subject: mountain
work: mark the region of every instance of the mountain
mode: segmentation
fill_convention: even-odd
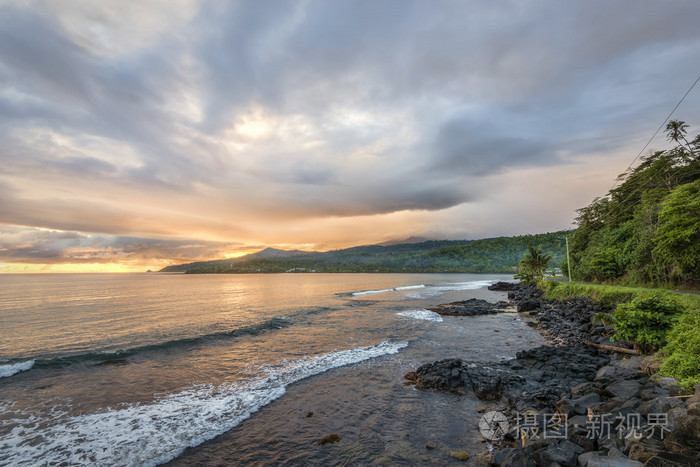
[[[384,246],[390,246],[404,244],[412,244],[425,242],[430,240],[424,237],[412,236],[408,238],[403,240],[392,240],[380,243],[377,245]]]
[[[504,272],[511,272],[525,252],[528,246],[542,246],[545,251],[554,254],[551,266],[558,266],[565,254],[564,239],[565,231],[510,237],[501,237],[477,240],[432,240],[410,243],[369,245],[322,252],[310,252],[269,248],[239,258],[198,262],[166,267],[161,272],[212,273],[268,273],[291,272]]]
[[[269,247],[258,252],[244,256],[238,259],[247,258],[245,259],[260,258],[286,258],[311,254],[317,253],[319,252],[310,252],[298,250],[282,250]]]

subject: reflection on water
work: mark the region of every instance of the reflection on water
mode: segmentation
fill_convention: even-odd
[[[435,453],[476,442],[466,427],[477,401],[452,396],[418,392],[403,386],[402,376],[420,364],[438,358],[494,359],[510,356],[540,339],[513,315],[496,315],[473,318],[440,317],[424,309],[437,303],[474,297],[497,301],[505,295],[478,287],[505,276],[376,274],[218,275],[148,275],[0,276],[0,317],[5,330],[0,346],[0,371],[35,360],[31,367],[0,379],[0,465],[51,459],[58,463],[151,463],[172,459],[184,446],[197,446],[173,462],[179,463],[300,461],[320,464],[346,458],[364,462],[416,461],[427,455],[424,444],[436,445]],[[341,436],[341,442],[320,447],[317,439],[335,431]]]

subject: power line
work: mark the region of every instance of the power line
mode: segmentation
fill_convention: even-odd
[[[623,173],[626,174],[649,145],[677,109],[700,80],[700,74],[673,109],[657,129],[652,136]],[[647,182],[633,190],[625,199],[618,204],[618,212],[614,214],[613,220],[617,220],[621,215],[628,211],[632,206],[624,207],[624,204],[629,200],[640,190],[642,190],[647,187],[660,172],[662,169],[660,166],[656,173],[649,177]],[[617,185],[620,180],[619,178],[608,191],[609,194]]]
[[[673,109],[657,129],[651,137],[623,173],[624,174],[628,172],[632,167],[637,160],[646,149],[677,109],[700,80],[700,74]],[[620,180],[618,178],[609,190],[610,191],[615,188]]]

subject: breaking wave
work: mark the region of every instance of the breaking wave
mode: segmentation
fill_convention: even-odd
[[[35,365],[35,360],[30,360],[2,365],[0,365],[0,378],[7,377],[11,376],[17,373],[31,369]]]
[[[371,294],[385,293],[390,292],[417,289],[423,288],[427,287],[423,284],[417,284],[419,285],[402,286],[394,288],[382,289],[371,290],[352,292],[348,294],[339,294],[342,295],[359,296]]]
[[[156,465],[177,457],[187,447],[196,446],[233,428],[262,407],[282,396],[289,384],[332,369],[385,355],[395,354],[408,344],[383,342],[376,345],[333,352],[324,355],[283,362],[267,371],[267,375],[256,380],[218,385],[202,385],[166,396],[151,404],[131,404],[94,413],[75,415],[63,413],[50,420],[20,413],[8,414],[15,425],[0,442],[0,465],[73,465],[77,464],[108,465]]]
[[[422,309],[420,310],[408,310],[396,313],[397,315],[418,320],[421,320],[437,322],[442,322],[443,318],[438,314],[428,310]]]

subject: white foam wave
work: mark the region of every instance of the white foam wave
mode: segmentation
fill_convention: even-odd
[[[416,299],[421,299],[433,297],[440,295],[444,292],[443,291],[432,289],[434,288],[426,288],[419,291],[414,291],[406,292],[405,295],[407,298]]]
[[[471,290],[479,289],[490,285],[495,281],[491,280],[480,280],[474,281],[452,283],[431,285],[425,286],[424,290],[416,291],[412,291],[405,293],[406,297],[414,299],[420,299],[434,297],[440,295],[448,291]]]
[[[443,318],[438,314],[434,312],[427,310],[423,309],[421,310],[408,310],[396,313],[397,315],[414,319],[438,322],[442,322]]]
[[[352,296],[358,296],[370,294],[386,293],[389,292],[407,290],[422,288],[426,287],[423,283],[418,285],[402,286],[394,288],[384,289],[371,290],[361,291],[351,293]]]
[[[34,360],[30,360],[22,362],[6,365],[0,365],[0,378],[4,377],[8,377],[20,372],[28,370],[32,368],[35,362]]]
[[[358,296],[372,294],[384,293],[394,291],[394,289],[381,289],[377,290],[371,290],[354,292],[350,295],[354,296]]]
[[[331,369],[385,355],[395,354],[408,344],[383,342],[377,345],[334,352],[320,356],[303,358],[277,366],[265,377],[245,383],[235,383],[219,385],[203,385],[169,395],[149,404],[133,404],[99,412],[74,416],[62,416],[55,420],[38,420],[31,415],[23,422],[14,417],[16,424],[0,442],[0,464],[5,465],[142,465],[156,465],[173,459],[187,447],[198,445],[233,428],[263,406],[282,396],[289,384]]]
[[[423,284],[420,284],[418,285],[405,286],[397,287],[393,290],[399,291],[403,290],[407,290],[416,289],[425,288],[425,285]]]
[[[456,283],[447,284],[439,286],[433,287],[437,290],[443,291],[460,290],[473,290],[482,288],[490,285],[495,281],[489,280],[480,280],[476,281],[472,281]]]

